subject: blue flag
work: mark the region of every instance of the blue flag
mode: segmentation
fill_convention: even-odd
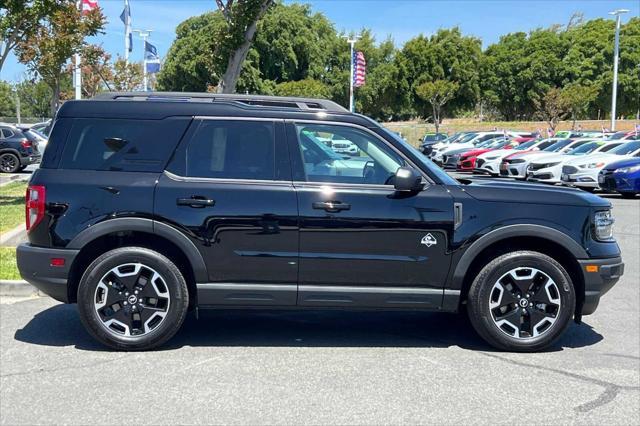
[[[120,16],[121,20],[125,26],[125,35],[128,40],[127,50],[132,53],[132,48],[133,44],[131,28],[131,15],[130,6],[128,1],[126,1],[125,6]]]
[[[146,41],[145,42],[145,52],[144,56],[146,60],[155,60],[159,59],[156,47],[150,43]]]
[[[151,74],[156,73],[160,71],[160,63],[159,61],[156,61],[152,62],[147,62],[146,65],[146,69],[147,73]]]

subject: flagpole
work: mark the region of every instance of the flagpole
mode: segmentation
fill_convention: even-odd
[[[75,67],[74,71],[75,79],[75,99],[80,101],[81,97],[81,58],[79,53],[75,53]],[[75,4],[82,15],[82,2],[80,0]]]
[[[125,25],[125,62],[128,66],[129,60],[129,52],[130,48],[129,43],[129,35],[131,30],[130,25],[130,17],[128,5],[128,0],[124,0],[124,4],[126,16],[127,21]]]
[[[145,92],[148,91],[148,83],[147,68],[146,49],[147,39],[153,30],[145,30],[147,31],[139,30],[133,30],[133,32],[137,32],[143,41],[143,88]]]
[[[354,56],[353,58],[354,50],[354,46],[359,38],[357,35],[356,37],[352,38],[347,37],[347,41],[350,46],[350,66],[349,99],[349,111],[354,112],[354,86],[353,82],[354,78]]]

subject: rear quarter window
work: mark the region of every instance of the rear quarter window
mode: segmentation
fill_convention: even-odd
[[[64,148],[61,156],[59,168],[70,169],[109,171],[150,172],[161,172],[185,131],[190,121],[188,117],[174,117],[160,120],[119,119],[76,118],[72,120]]]

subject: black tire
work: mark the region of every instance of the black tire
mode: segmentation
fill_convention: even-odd
[[[28,166],[24,165],[22,167],[21,165],[18,169],[18,172],[21,172],[25,170]]]
[[[627,199],[631,199],[635,198],[637,194],[633,192],[622,192],[620,193],[622,197]]]
[[[184,320],[188,309],[189,299],[186,282],[180,271],[172,261],[163,255],[150,249],[138,247],[123,247],[106,252],[91,263],[83,275],[78,288],[77,300],[81,321],[89,333],[97,340],[105,345],[118,350],[147,350],[160,346],[174,336],[181,326]],[[120,334],[106,326],[105,321],[101,319],[95,304],[98,298],[97,287],[107,274],[124,264],[141,264],[146,268],[158,273],[161,277],[160,285],[166,285],[162,292],[169,295],[165,307],[166,313],[157,326],[149,331],[138,330],[142,335],[133,335],[135,328],[130,324],[126,331],[132,335]],[[133,304],[140,307],[137,313],[142,314],[146,307],[142,297],[138,301],[128,306],[130,314],[135,314]],[[120,289],[114,289],[113,297],[123,298],[123,302],[117,302],[126,304],[127,296],[117,296],[116,292]],[[137,286],[139,282],[139,277],[133,274]],[[122,315],[127,315],[127,311],[123,309]],[[120,304],[117,310],[125,308]],[[150,291],[157,287],[152,285]],[[155,299],[147,298],[149,302]],[[150,308],[147,313],[153,312]],[[147,328],[146,322],[143,328]]]
[[[4,152],[6,153],[0,154],[0,172],[7,173],[16,173],[20,166],[20,159],[15,154],[8,152]]]
[[[581,190],[582,188],[582,190],[590,193],[594,193],[596,190],[596,188],[592,187],[580,187]]]
[[[502,350],[518,352],[533,352],[543,350],[553,344],[564,332],[569,324],[575,309],[575,292],[573,284],[567,272],[558,262],[546,255],[532,251],[517,251],[502,255],[488,263],[480,272],[472,283],[468,296],[467,309],[472,325],[479,335],[491,345]],[[560,293],[555,295],[560,302],[555,313],[555,320],[536,336],[535,333],[523,333],[523,337],[513,336],[499,326],[494,318],[495,310],[490,309],[490,304],[495,285],[507,274],[521,267],[524,272],[528,268],[534,268],[551,278],[556,285],[552,291]],[[531,314],[538,305],[531,305],[521,308],[518,304],[521,300],[513,296],[515,310],[525,311],[522,322],[522,327],[527,325],[526,318],[531,324]],[[535,326],[548,324],[541,321]],[[500,293],[500,301],[504,297]],[[530,325],[529,330],[534,330]],[[532,302],[536,296],[532,296]],[[536,313],[542,312],[537,309]],[[519,330],[518,335],[523,331]]]

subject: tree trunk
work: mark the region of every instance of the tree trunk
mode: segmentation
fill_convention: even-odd
[[[217,93],[235,93],[238,79],[242,70],[242,67],[250,49],[251,45],[251,40],[245,40],[241,46],[230,54],[226,70],[218,84]],[[253,32],[255,34],[255,28]]]
[[[50,103],[50,114],[51,118],[54,118],[58,108],[60,95],[60,83],[59,79],[55,79],[57,80],[51,86],[53,93]]]
[[[435,125],[435,132],[438,133],[439,131],[440,120],[439,113],[439,108],[436,108],[436,106],[434,102],[432,105],[434,123]]]

